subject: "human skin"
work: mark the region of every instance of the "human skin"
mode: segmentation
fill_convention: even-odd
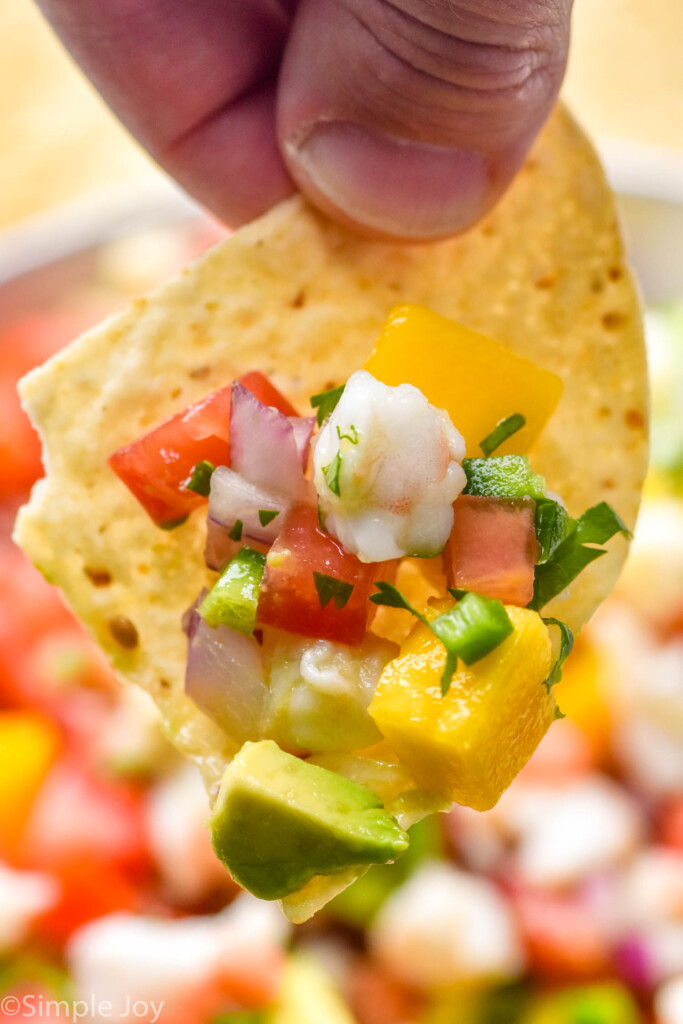
[[[235,227],[261,213],[298,188],[324,212],[366,234],[414,241],[447,236],[467,229],[494,205],[514,176],[556,100],[566,64],[572,0],[38,0],[45,15],[117,115],[159,163],[192,194],[227,223]]]

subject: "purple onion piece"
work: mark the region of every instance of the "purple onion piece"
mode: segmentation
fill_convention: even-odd
[[[219,573],[236,553],[242,545],[230,538],[228,529],[210,517],[207,520],[207,532],[204,552],[204,556],[207,567]]]
[[[643,940],[638,935],[633,935],[618,946],[615,952],[615,962],[619,975],[629,986],[632,990],[645,991],[654,987],[656,983],[650,954]]]
[[[238,633],[225,626],[210,627],[195,612],[197,621],[190,639],[185,682],[185,691],[195,704],[222,728],[239,747],[248,740],[255,740],[261,737],[263,711],[267,694],[259,645],[255,639]]]
[[[308,462],[311,440],[316,422],[316,417],[289,417],[288,420],[292,427],[295,441],[303,469],[306,469]]]
[[[213,523],[228,531],[232,530],[238,520],[242,522],[242,537],[250,538],[266,544],[272,544],[279,532],[283,514],[289,505],[285,498],[276,498],[269,492],[247,481],[238,473],[227,467],[217,467],[212,476],[208,515],[209,524]],[[258,512],[278,512],[277,516],[268,523],[262,524]]]
[[[302,462],[291,421],[282,413],[273,407],[264,405],[247,389],[236,380],[232,386],[230,430],[231,468],[252,484],[291,501],[303,496],[307,485],[302,470]]]
[[[200,604],[208,592],[207,588],[203,588],[193,603],[186,609],[181,618],[181,623],[182,629],[186,636],[191,639],[196,631],[200,617],[197,610]]]

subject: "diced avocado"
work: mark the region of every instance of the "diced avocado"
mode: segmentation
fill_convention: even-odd
[[[486,458],[467,458],[463,460],[463,468],[468,479],[463,493],[478,496],[523,497],[527,496],[539,500],[545,497],[545,479],[533,471],[526,456],[514,455],[503,455]]]
[[[365,787],[284,752],[272,740],[245,744],[225,772],[210,822],[214,851],[240,885],[262,899],[273,900],[297,891],[315,875],[327,875],[358,865],[385,863],[400,855],[408,846],[408,836],[384,809],[381,800]]]
[[[215,585],[199,606],[199,613],[209,626],[225,625],[248,636],[252,635],[254,630],[261,583],[265,568],[265,555],[248,547],[243,547],[228,563]]]
[[[350,1024],[354,1024],[354,1019],[335,987],[332,979],[318,961],[310,955],[298,953],[289,958],[285,971],[281,992],[270,1024]]]

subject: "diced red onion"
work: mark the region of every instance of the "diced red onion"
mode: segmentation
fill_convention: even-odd
[[[206,565],[214,571],[220,572],[228,562],[237,552],[242,545],[230,538],[228,529],[214,519],[208,518],[206,540],[204,554]]]
[[[239,519],[243,525],[243,535],[270,545],[279,534],[281,515],[289,505],[285,498],[274,498],[272,494],[249,482],[236,472],[228,467],[217,467],[212,475],[208,514],[209,530],[212,522],[229,531]],[[279,513],[270,523],[262,525],[259,518],[259,511],[275,511]]]
[[[618,973],[632,990],[643,991],[653,988],[656,983],[651,957],[648,949],[640,937],[634,935],[622,943],[615,952],[615,959]]]
[[[197,610],[199,605],[207,594],[208,592],[207,588],[203,588],[196,599],[184,612],[181,619],[181,623],[182,629],[186,636],[191,639],[195,632],[200,618]]]
[[[185,680],[185,691],[195,704],[220,726],[240,746],[246,741],[260,738],[263,712],[267,692],[261,658],[261,650],[256,640],[238,633],[225,626],[211,627],[195,612],[197,622],[192,624]]]
[[[236,380],[232,386],[230,425],[231,466],[233,470],[255,486],[265,489],[270,493],[291,500],[304,498],[307,486],[302,470],[302,460],[292,424],[286,416],[273,407],[266,406]]]
[[[316,422],[316,417],[289,417],[288,419],[293,429],[295,442],[297,446],[303,469],[307,468],[311,440]]]

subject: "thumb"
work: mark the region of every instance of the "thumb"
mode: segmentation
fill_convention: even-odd
[[[278,129],[280,146],[289,170],[303,192],[320,208],[338,220],[378,237],[424,240],[461,232],[488,211],[507,187],[553,106],[565,70],[572,0],[300,0],[284,58],[278,90]]]

